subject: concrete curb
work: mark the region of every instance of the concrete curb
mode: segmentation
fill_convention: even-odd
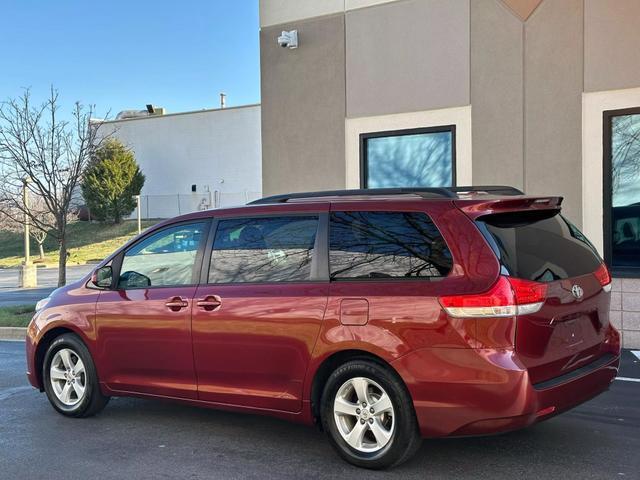
[[[0,327],[0,340],[11,340],[24,341],[26,337],[26,328],[22,327]]]

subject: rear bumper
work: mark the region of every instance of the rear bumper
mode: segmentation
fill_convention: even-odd
[[[425,437],[493,434],[522,428],[572,408],[606,391],[617,375],[620,359],[619,350],[604,355],[580,371],[564,375],[544,384],[532,385],[527,370],[522,366],[513,350],[427,349],[414,352],[392,363],[405,380],[412,396],[421,433]]]

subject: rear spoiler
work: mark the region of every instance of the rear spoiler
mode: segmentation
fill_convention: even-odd
[[[546,210],[551,210],[560,211],[563,197],[559,196],[519,196],[514,198],[502,198],[486,199],[474,198],[454,200],[454,204],[470,218],[475,219],[481,216],[502,213],[507,213],[519,211]]]

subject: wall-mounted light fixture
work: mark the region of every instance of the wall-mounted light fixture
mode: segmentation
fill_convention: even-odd
[[[298,30],[292,30],[290,31],[282,31],[281,35],[277,39],[278,45],[284,48],[294,49],[298,48]]]

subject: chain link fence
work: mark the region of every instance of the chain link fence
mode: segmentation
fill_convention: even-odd
[[[183,214],[207,209],[242,205],[261,197],[261,193],[248,191],[238,192],[228,192],[215,191],[202,193],[182,194],[156,195],[142,195],[140,199],[141,219],[160,219],[169,218]],[[137,208],[130,217],[133,219],[137,218]]]

